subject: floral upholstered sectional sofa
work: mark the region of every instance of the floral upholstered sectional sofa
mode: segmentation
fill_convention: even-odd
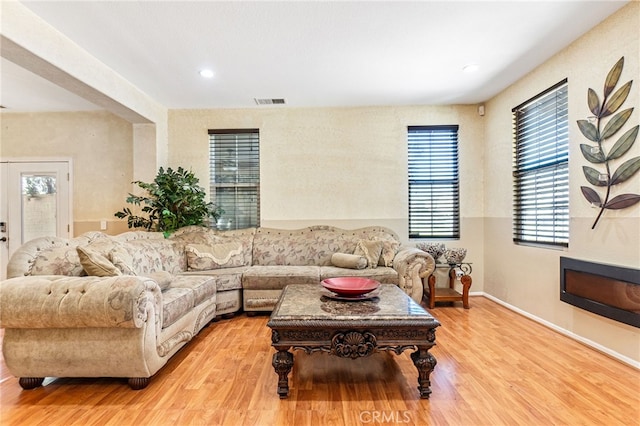
[[[93,231],[69,240],[52,237],[39,238],[23,245],[10,259],[7,270],[8,279],[0,283],[0,327],[4,328],[3,353],[9,371],[20,379],[20,384],[24,389],[40,386],[46,377],[124,377],[134,390],[146,387],[151,377],[180,349],[213,319],[243,310],[249,312],[273,310],[283,288],[290,284],[318,284],[327,277],[352,276],[372,278],[384,283],[394,283],[419,302],[422,297],[422,279],[433,271],[435,263],[431,255],[415,248],[401,246],[397,235],[388,228],[375,227],[347,230],[326,226],[315,226],[297,230],[259,228],[225,231],[193,226],[179,229],[167,238],[161,233],[134,231],[112,236]]]

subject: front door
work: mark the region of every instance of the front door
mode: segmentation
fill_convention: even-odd
[[[68,239],[72,234],[71,226],[72,220],[71,215],[69,161],[1,161],[0,169],[0,279],[5,279],[8,259],[20,246],[29,240],[43,236],[56,236]]]

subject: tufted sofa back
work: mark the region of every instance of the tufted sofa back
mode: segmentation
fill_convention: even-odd
[[[242,253],[244,261],[242,266],[248,266],[252,265],[252,251],[254,236],[257,228],[250,228],[234,230],[228,230],[224,231],[198,226],[187,226],[177,230],[169,236],[170,240],[180,242],[184,244],[194,244],[213,245],[227,241],[235,241],[241,243],[242,247]]]
[[[32,240],[22,245],[12,256],[7,265],[7,278],[34,275],[55,275],[78,276],[86,275],[80,261],[76,250],[76,246],[88,244],[95,240],[108,237],[102,232],[87,232],[81,236],[71,239],[66,239],[55,237],[43,237]]]
[[[377,239],[385,241],[400,242],[397,234],[388,228],[376,226],[350,230],[346,230],[330,226],[319,225],[296,230],[289,230],[266,228],[257,228],[253,244],[253,265],[287,265],[310,266],[326,266],[331,265],[331,256],[335,253],[353,253],[359,241]]]
[[[231,240],[241,242],[245,266],[264,265],[330,266],[333,253],[353,253],[360,240],[380,240],[400,243],[397,234],[388,228],[375,226],[351,230],[346,230],[330,226],[319,225],[295,230],[264,228],[252,228],[239,230],[223,231],[194,226],[179,229],[166,239],[161,232],[131,231],[113,237],[94,230],[72,239],[49,237],[38,238],[24,244],[9,260],[7,278],[29,275],[58,275],[79,276],[86,275],[76,250],[78,246],[96,247],[125,273],[129,270],[138,275],[154,272],[165,271],[175,274],[188,270],[185,252],[186,244],[213,244]]]
[[[186,270],[186,259],[184,253],[184,244],[178,241],[167,240],[162,232],[130,231],[118,235],[111,238],[118,243],[121,253],[123,253],[123,259],[120,259],[127,265],[123,268],[123,272],[130,270],[137,275],[142,275],[161,271],[165,271],[175,274],[182,272]]]
[[[35,275],[51,275],[82,276],[86,275],[77,252],[77,247],[81,246],[85,247],[98,246],[109,248],[116,246],[125,249],[129,256],[128,260],[136,274],[165,270],[174,274],[186,270],[186,261],[184,255],[184,245],[180,243],[166,240],[162,233],[156,232],[133,231],[114,236],[95,231],[91,231],[72,239],[66,239],[55,237],[43,237],[32,240],[24,244],[16,251],[8,262],[7,271],[7,278]]]

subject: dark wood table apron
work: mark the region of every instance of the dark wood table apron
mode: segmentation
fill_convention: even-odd
[[[294,364],[294,358],[289,349],[302,349],[308,354],[319,351],[345,358],[365,357],[379,351],[391,351],[399,354],[409,349],[416,350],[410,355],[418,371],[418,387],[421,398],[429,398],[431,391],[429,377],[436,364],[436,359],[428,350],[435,345],[435,330],[440,324],[437,320],[395,285],[380,285],[375,298],[364,301],[339,301],[326,296],[331,294],[320,285],[289,285],[284,291],[267,324],[272,330],[272,345],[277,351],[273,356],[272,364],[279,378],[277,390],[280,398],[287,398],[289,391],[288,376]]]

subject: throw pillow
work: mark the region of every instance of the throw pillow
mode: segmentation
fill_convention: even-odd
[[[368,268],[377,268],[380,256],[382,252],[382,241],[364,240],[360,240],[357,244],[354,253],[355,255],[364,256],[367,260]]]
[[[185,249],[187,257],[188,270],[199,271],[241,266],[244,264],[244,257],[241,243],[237,242],[228,242],[210,245],[196,244],[188,244]]]
[[[134,262],[133,257],[130,253],[126,244],[117,242],[109,253],[109,258],[114,266],[124,275],[137,275],[134,269]]]
[[[78,276],[85,275],[85,272],[80,261],[79,257],[75,248],[66,245],[62,247],[54,247],[48,250],[44,250],[39,252],[38,256],[34,260],[29,275],[57,275]]]
[[[170,285],[173,279],[173,275],[166,271],[160,271],[156,272],[152,272],[144,275],[154,280],[159,286],[161,290],[166,290]]]
[[[87,275],[92,276],[105,277],[123,275],[104,254],[88,245],[84,246],[78,246],[76,249],[81,263]]]
[[[398,251],[400,247],[400,243],[398,241],[394,241],[382,240],[382,250],[381,255],[379,259],[378,266],[393,267],[393,260]]]
[[[334,253],[331,257],[331,261],[332,265],[339,267],[353,269],[363,269],[367,267],[367,260],[365,257],[353,254],[339,253]]]

